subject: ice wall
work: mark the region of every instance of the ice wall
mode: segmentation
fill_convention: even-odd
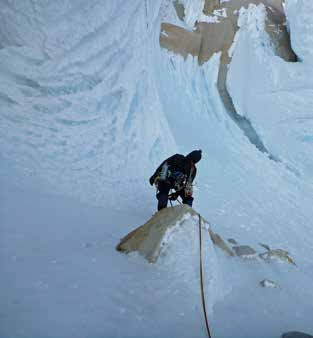
[[[308,63],[312,63],[313,57],[313,37],[312,33],[313,29],[313,19],[312,15],[313,11],[313,5],[312,1],[304,0],[286,0],[285,7],[286,14],[290,31],[291,39],[292,46],[299,58],[304,61]]]
[[[130,190],[141,200],[144,194],[133,187],[146,185],[147,178],[160,159],[174,151],[176,146],[168,126],[154,80],[154,59],[159,50],[159,14],[160,2],[124,1],[107,2],[97,1],[87,2],[62,2],[30,1],[21,3],[16,1],[1,8],[0,14],[7,19],[1,21],[0,30],[3,34],[0,39],[2,46],[8,46],[0,51],[0,72],[3,80],[0,86],[1,115],[0,122],[3,132],[1,136],[1,155],[5,163],[30,177],[41,180],[48,189],[79,196],[93,203],[105,203],[116,204],[109,195],[112,190],[119,192],[120,201],[128,199]],[[11,170],[3,168],[5,175]]]
[[[266,16],[265,8],[261,5],[257,6],[251,5],[248,10],[242,10],[239,22],[240,29],[237,34],[235,40],[233,57],[230,65],[228,79],[228,87],[234,103],[239,114],[243,114],[251,121],[269,152],[281,160],[297,175],[311,177],[313,165],[311,158],[312,146],[312,120],[310,116],[310,107],[312,103],[312,68],[306,63],[287,63],[274,54],[268,35],[263,29]],[[304,44],[304,39],[310,39],[310,34],[304,32],[292,31],[293,25],[291,23],[291,34],[297,36]]]

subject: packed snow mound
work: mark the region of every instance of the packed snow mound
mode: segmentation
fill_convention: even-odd
[[[312,17],[313,9],[313,2],[308,0],[286,0],[285,5],[285,9],[288,21],[288,25],[290,30],[291,40],[292,46],[298,56],[300,60],[311,63],[313,62],[313,16]]]
[[[140,263],[136,254],[138,254],[150,263],[157,263],[152,269],[166,269],[166,275],[172,274],[172,282],[179,279],[179,284],[184,283],[190,293],[194,297],[193,301],[197,306],[201,305],[199,284],[200,274],[199,266],[200,258],[200,229],[199,225],[201,225],[201,230],[203,281],[207,306],[207,311],[211,312],[215,303],[225,295],[229,290],[223,283],[221,270],[218,264],[217,253],[211,239],[208,231],[209,223],[190,207],[186,205],[180,205],[163,209],[155,214],[143,225],[134,230],[122,239],[115,249],[125,253],[133,253],[128,259],[128,263],[132,259]],[[164,278],[162,273],[158,278]],[[205,328],[201,325],[201,330]]]
[[[164,247],[167,243],[169,238],[174,234],[178,227],[183,226],[187,221],[193,227],[197,225],[200,216],[190,207],[186,205],[179,205],[177,206],[163,209],[153,215],[151,219],[146,222],[145,224],[134,230],[122,239],[116,248],[119,251],[127,253],[135,251],[139,252],[142,255],[151,263],[156,262]],[[207,224],[207,222],[201,220],[202,223]]]

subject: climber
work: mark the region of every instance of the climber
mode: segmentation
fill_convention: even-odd
[[[195,164],[201,160],[202,150],[194,150],[186,156],[180,154],[176,154],[163,161],[152,176],[150,177],[149,181],[152,186],[154,183],[158,191],[156,195],[158,202],[158,210],[160,210],[167,207],[169,196],[170,189],[175,189],[175,193],[171,194],[169,199],[174,200],[180,196],[183,203],[192,206],[193,200],[192,193],[193,195],[192,183],[196,175],[197,170]]]

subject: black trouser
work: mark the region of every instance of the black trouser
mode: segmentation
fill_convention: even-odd
[[[158,200],[158,210],[160,210],[167,207],[168,202],[168,198],[169,192],[172,187],[172,184],[168,181],[159,181],[158,186],[158,190],[159,190],[156,196]],[[185,189],[183,189],[177,192],[178,194],[182,199],[183,204],[186,204],[192,207],[193,200],[193,196],[186,196],[185,193]]]

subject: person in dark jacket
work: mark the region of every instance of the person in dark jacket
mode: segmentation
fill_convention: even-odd
[[[156,197],[158,200],[158,210],[160,210],[167,207],[170,189],[174,189],[175,193],[171,195],[173,200],[180,196],[184,204],[192,206],[193,200],[192,193],[193,195],[192,183],[196,175],[197,170],[195,164],[201,160],[202,153],[201,150],[194,150],[186,156],[180,154],[176,154],[163,161],[150,178],[149,181],[151,185],[155,184],[158,190]]]

